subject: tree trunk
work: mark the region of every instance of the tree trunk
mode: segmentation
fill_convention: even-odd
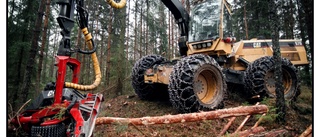
[[[43,67],[46,68],[47,68],[48,58],[48,56],[51,56],[49,55],[48,54],[48,50],[49,44],[46,44],[45,47],[45,51],[44,52],[46,53],[44,59]],[[41,76],[42,78],[40,79],[45,80],[46,80],[47,76],[48,76],[48,72],[50,72],[50,69],[46,69],[44,72],[43,70]],[[51,32],[49,28],[48,33],[47,35],[50,36]],[[51,40],[49,39],[51,38],[47,37],[47,41]],[[53,67],[52,65],[51,67]]]
[[[293,0],[290,0],[289,4],[290,3],[289,7],[290,15],[290,21],[289,22],[290,26],[289,24],[290,28],[290,32],[289,39],[294,39],[294,32],[295,24],[295,20],[294,16],[296,16],[294,14],[295,10],[294,12],[295,5],[293,4]]]
[[[35,61],[35,60],[38,50],[38,43],[40,32],[42,30],[40,30],[43,18],[43,13],[46,0],[41,0],[40,3],[38,11],[38,16],[36,20],[32,39],[31,48],[29,52],[29,56],[26,68],[25,75],[23,83],[21,90],[22,92],[21,97],[23,102],[26,102],[28,98],[30,86],[31,86],[31,78],[33,74],[34,70],[33,72]]]
[[[126,18],[126,8],[122,8],[121,10],[120,8],[119,14],[121,18],[119,19],[121,24],[120,25],[120,35],[118,43],[119,46],[117,47],[119,48],[118,53],[118,66],[117,73],[118,71],[117,82],[118,84],[116,93],[118,94],[116,95],[122,95],[123,93],[123,88],[124,86],[123,81],[125,78],[125,68],[123,60],[125,60],[125,55],[124,57],[125,50],[124,43],[125,43],[126,23],[125,24]]]
[[[168,48],[169,52],[171,49],[170,48],[172,44],[171,39],[170,35],[171,37],[171,32],[172,28],[171,30],[172,23],[171,25],[172,16],[170,11],[168,11],[168,22],[169,20],[168,25],[168,33],[169,31],[168,36],[168,44],[169,50]],[[170,57],[169,55],[169,59],[170,61]]]
[[[305,30],[308,30],[306,23],[310,21],[308,21],[306,20],[306,16],[309,16],[302,10],[304,7],[302,1],[303,0],[297,0],[298,8],[298,19],[299,29],[301,30],[300,35],[302,39],[302,43],[304,46],[307,52],[307,54],[311,54],[312,56],[307,56],[309,62],[310,61],[311,61],[313,57],[313,55],[311,48],[313,48],[313,44],[312,46],[309,42],[309,46],[306,44],[308,31]],[[305,78],[302,79],[306,81],[307,86],[312,86],[312,78],[310,72],[310,66],[308,65],[306,65],[304,66]],[[306,33],[307,31],[307,35]],[[313,39],[312,37],[311,39]]]
[[[58,39],[58,35],[55,35],[53,45],[53,51],[52,56],[55,56],[56,54],[56,48],[57,46],[55,45],[60,45],[57,43],[59,43]],[[56,61],[52,60],[50,65],[53,67],[50,67],[49,68],[49,75],[48,76],[50,77],[54,77],[54,72],[55,68],[54,70],[55,67],[52,66],[54,66],[55,62]],[[56,29],[52,32],[55,34],[59,34],[58,31],[58,27],[56,27]]]
[[[125,70],[126,74],[125,73],[126,77],[128,75],[128,71],[127,71],[130,66],[129,63],[130,59],[129,61],[129,48],[130,34],[130,9],[131,11],[130,6],[130,1],[128,4],[128,10],[127,17],[128,15],[127,20],[127,30],[126,35],[127,33],[126,48],[126,65],[125,63],[126,67],[126,72]]]
[[[21,69],[23,57],[24,50],[24,46],[23,48],[22,46],[19,52],[20,52],[19,56],[20,55],[18,62],[17,73],[17,79],[16,77],[15,82],[16,86],[18,86],[18,88],[21,82],[21,71],[20,71]],[[14,109],[15,110],[19,108],[19,107],[15,105],[18,104],[18,100],[16,100],[19,96],[18,94],[20,93],[17,91],[15,92],[14,92],[13,96],[13,100],[12,105]]]
[[[247,22],[246,11],[247,13],[246,8],[246,1],[244,1],[244,21],[246,36],[247,41],[249,39],[248,36],[248,29]]]
[[[312,23],[314,23],[313,12],[314,9],[312,8],[314,7],[313,2],[315,1],[311,0],[301,0],[302,7],[302,11],[303,9],[305,13],[305,17],[307,29],[308,36],[310,48],[310,52],[312,56],[313,57],[314,57],[313,55],[314,51],[313,53],[314,39],[313,35],[314,27],[313,29],[314,24]]]
[[[256,105],[254,106],[241,106],[233,108],[216,110],[217,111],[212,111],[193,113],[184,114],[170,115],[159,116],[151,117],[133,118],[129,118],[107,117],[98,117],[96,120],[96,125],[107,124],[117,124],[121,123],[126,124],[132,124],[137,126],[140,125],[144,125],[165,124],[179,123],[188,122],[192,122],[204,120],[211,120],[216,119],[227,118],[237,116],[241,116],[258,114],[262,114],[267,112],[269,108],[265,105]]]
[[[168,51],[169,51],[169,58],[171,58],[172,55],[173,57],[173,53],[175,42],[174,41],[174,37],[175,33],[174,35],[175,30],[174,32],[175,28],[174,29],[175,25],[174,20],[172,15],[171,13],[170,17],[171,16],[171,57],[170,55],[170,47]]]
[[[148,55],[148,45],[149,47],[148,36],[149,34],[148,33],[149,19],[149,0],[146,0],[147,7],[146,12],[147,12],[146,15],[147,13],[146,18],[146,24],[145,28],[146,26],[145,33],[145,41],[146,39],[145,46],[145,55]]]
[[[143,15],[143,6],[140,6],[140,36],[139,34],[140,38],[139,36],[140,41],[139,46],[139,52],[140,50],[139,54],[139,58],[142,58],[143,54],[142,56],[142,45],[143,47],[142,40],[143,35],[142,30],[142,25],[143,27],[142,23],[143,17],[142,19]]]
[[[286,108],[285,103],[284,95],[284,91],[282,79],[282,62],[279,44],[279,30],[278,23],[279,25],[278,14],[274,11],[277,11],[277,9],[275,5],[272,0],[269,5],[270,13],[270,21],[272,24],[273,30],[272,41],[273,57],[275,61],[274,72],[276,91],[276,107],[278,108],[277,111],[277,122],[282,124],[285,123]]]
[[[43,31],[42,38],[41,46],[40,51],[39,60],[37,76],[37,88],[39,93],[41,91],[40,87],[41,83],[41,75],[43,64],[43,56],[45,45],[46,45],[47,37],[48,22],[50,11],[50,4],[51,0],[47,0],[46,4],[46,8],[45,15]]]
[[[137,21],[138,7],[138,0],[136,0],[135,5],[135,18],[134,23],[135,21],[134,28],[134,40],[133,55],[133,60],[136,61],[136,55],[137,41],[138,37],[137,36],[137,23],[138,19]]]
[[[105,74],[106,78],[105,76],[106,85],[108,85],[109,87],[110,81],[110,70],[111,64],[110,60],[111,56],[111,47],[112,31],[112,25],[113,13],[111,8],[108,10],[110,10],[109,14],[109,18],[108,33],[107,48],[107,55],[106,64],[107,64],[106,71],[106,76]]]

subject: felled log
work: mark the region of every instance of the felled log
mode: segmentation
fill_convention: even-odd
[[[312,124],[299,136],[300,137],[305,137],[309,136],[312,132]]]
[[[226,109],[222,109],[213,111],[201,112],[184,114],[170,115],[158,116],[150,117],[134,118],[130,118],[108,117],[98,117],[96,120],[96,125],[107,124],[120,123],[124,124],[143,125],[164,124],[179,123],[188,122],[192,122],[204,120],[209,120],[239,116],[244,116],[248,115],[261,114],[265,113],[268,111],[268,107],[265,105],[257,105],[253,106],[242,106]]]
[[[265,131],[265,129],[263,127],[259,126],[258,127],[252,128],[242,131],[227,135],[227,137],[249,137],[247,136],[252,135],[260,133]]]
[[[285,136],[285,135],[288,131],[284,129],[274,129],[274,130],[263,132],[255,135],[253,136],[262,137],[272,137]]]

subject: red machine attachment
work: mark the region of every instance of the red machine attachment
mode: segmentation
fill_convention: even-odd
[[[21,126],[23,130],[32,136],[39,136],[70,137],[91,136],[95,125],[95,121],[99,112],[100,105],[103,100],[103,94],[93,94],[89,93],[85,95],[73,88],[67,88],[63,86],[66,73],[66,66],[70,66],[73,71],[73,75],[72,82],[78,82],[78,75],[80,63],[76,60],[65,56],[58,56],[56,57],[58,69],[58,74],[56,83],[52,82],[47,84],[44,90],[32,104],[22,113],[17,117],[10,122],[17,127]]]

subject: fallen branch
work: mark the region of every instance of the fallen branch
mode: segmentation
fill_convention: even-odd
[[[227,130],[228,130],[232,123],[236,118],[237,117],[234,117],[230,118],[229,122],[225,125],[223,129],[219,134],[218,136],[220,136],[224,135]]]
[[[11,119],[7,121],[10,122],[8,124],[16,117],[18,116],[20,112],[31,100],[30,98],[28,101],[23,104],[14,116],[10,118]],[[18,118],[18,120],[20,126],[20,122]]]
[[[265,112],[258,120],[252,128],[258,127],[258,126],[261,122],[263,119],[263,118],[266,114]]]
[[[239,126],[236,130],[235,133],[239,132],[242,128],[244,125],[248,120],[251,116],[252,115],[247,115],[246,117]]]
[[[239,132],[242,128],[244,125],[248,120],[251,116],[252,115],[248,115],[239,126],[236,130],[235,133]],[[257,102],[256,105],[259,105],[259,102]]]
[[[284,136],[288,131],[284,129],[275,129],[277,130],[272,130],[267,132],[263,132],[259,134],[256,134],[256,136],[267,137],[273,137]]]
[[[164,124],[179,123],[188,122],[192,122],[204,120],[209,120],[239,116],[251,115],[258,114],[262,114],[267,112],[269,108],[265,105],[256,105],[254,106],[241,106],[233,108],[216,110],[216,111],[201,112],[195,113],[182,114],[174,115],[169,115],[150,117],[134,118],[130,118],[108,117],[98,117],[96,120],[96,125],[107,124],[118,123],[122,123],[138,125],[143,125]]]
[[[219,134],[218,136],[220,136],[224,135],[227,130],[228,130],[232,123],[236,118],[237,117],[232,117],[227,124],[228,125],[225,125],[223,129]],[[249,114],[246,118],[237,129],[235,132],[235,133],[240,131],[242,127],[243,127],[246,121],[247,121],[250,116]],[[258,102],[254,105],[259,105],[259,102]]]
[[[260,126],[257,127],[248,129],[249,130],[246,130],[235,133],[227,135],[225,136],[230,137],[247,137],[252,134],[256,134],[264,131],[266,130],[262,127]]]
[[[299,136],[300,137],[305,137],[309,136],[312,132],[312,124]]]
[[[32,100],[30,98],[28,101],[24,103],[16,113],[15,115],[11,117],[9,115],[9,120],[7,121],[8,125],[7,123],[8,127],[7,126],[8,130],[9,131],[13,131],[17,129],[12,125],[11,124],[10,122],[19,115],[21,110]],[[17,118],[19,125],[18,129],[19,127],[20,129],[21,125],[19,119],[20,118]]]
[[[139,129],[136,125],[132,124],[131,124],[133,127],[143,135],[146,136],[146,134]]]

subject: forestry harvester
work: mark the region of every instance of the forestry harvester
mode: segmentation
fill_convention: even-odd
[[[92,94],[90,93],[84,94],[78,91],[87,91],[95,89],[100,84],[101,78],[100,66],[96,54],[96,47],[93,41],[92,36],[88,31],[88,14],[84,6],[84,0],[58,0],[56,4],[59,4],[60,10],[57,20],[61,29],[62,40],[61,40],[55,60],[55,66],[57,66],[57,74],[56,81],[48,83],[44,89],[40,94],[25,111],[19,114],[10,121],[16,128],[21,127],[28,135],[33,137],[37,136],[46,137],[91,137],[95,126],[95,121],[98,115],[100,106],[103,99],[103,94]],[[95,75],[95,81],[90,85],[80,85],[78,82],[80,71],[80,63],[77,59],[71,58],[72,53],[76,52],[84,54],[90,54],[92,58]],[[84,35],[88,49],[89,50],[75,49],[71,48],[71,41],[70,37],[74,23],[74,14],[76,10],[77,14],[77,22]],[[113,8],[121,8],[125,6],[127,0],[122,0],[118,3],[111,0],[106,0]],[[72,82],[65,82],[68,66],[72,71]]]
[[[191,11],[190,16],[178,0],[161,0],[164,4],[173,14],[180,31],[180,36],[178,42],[181,59],[169,60],[159,55],[148,55],[143,57],[136,62],[132,70],[132,85],[136,93],[141,99],[150,100],[160,98],[169,98],[173,106],[181,112],[190,112],[210,110],[224,107],[224,99],[226,98],[227,84],[235,83],[245,87],[245,92],[250,98],[255,96],[264,97],[275,97],[275,86],[274,69],[275,61],[273,58],[272,39],[256,39],[236,41],[235,37],[223,37],[223,24],[225,23],[223,17],[224,8],[225,6],[230,14],[229,4],[224,0],[201,0],[194,2]],[[304,65],[308,64],[305,47],[302,45],[300,40],[290,39],[280,39],[279,42],[282,59],[282,68],[284,92],[285,99],[289,100],[294,99],[299,95],[299,78],[296,66]]]

